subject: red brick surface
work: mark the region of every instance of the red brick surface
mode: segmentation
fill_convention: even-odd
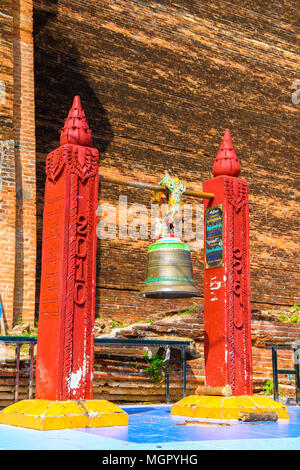
[[[153,401],[164,402],[166,395],[166,388],[164,379],[161,383],[154,383],[145,370],[147,366],[143,356],[147,349],[143,347],[133,346],[97,345],[95,349],[93,392],[95,399],[106,399],[120,403]],[[187,352],[187,395],[194,394],[198,385],[204,383],[203,313],[200,308],[189,315],[172,315],[147,324],[140,322],[129,329],[119,329],[115,336],[129,338],[191,339],[194,350],[200,354],[199,358],[193,359],[189,350]],[[285,324],[268,319],[261,319],[261,315],[255,313],[252,319],[253,386],[254,393],[265,393],[264,388],[268,380],[272,380],[272,369],[271,350],[265,347],[266,341],[279,342],[291,342],[296,338],[300,338],[300,325],[294,324]],[[180,399],[182,395],[182,371],[181,354],[179,350],[173,349],[171,354],[170,367],[170,392],[172,402]],[[14,389],[14,362],[10,361],[6,366],[2,366],[0,373],[0,407],[12,402]],[[295,397],[295,379],[289,380],[287,375],[279,375],[279,392],[286,397]],[[278,367],[288,369],[293,368],[292,355],[290,350],[280,350],[278,354]],[[22,369],[24,373],[21,382],[21,393],[24,398],[28,387],[28,377],[26,380],[26,363],[22,363]],[[159,351],[156,347],[151,349],[153,353]],[[164,355],[162,348],[160,353]]]
[[[191,188],[200,189],[203,181],[211,176],[212,167],[225,127],[230,127],[242,168],[242,176],[250,185],[251,305],[284,306],[299,302],[299,252],[297,191],[296,178],[299,163],[299,132],[294,119],[297,109],[291,100],[291,84],[297,77],[297,3],[288,1],[274,9],[260,2],[228,1],[225,8],[221,2],[171,2],[131,0],[94,1],[42,0],[2,0],[0,84],[1,88],[0,107],[0,291],[8,324],[20,319],[33,321],[38,315],[43,205],[46,155],[58,146],[58,133],[75,94],[80,94],[90,126],[95,136],[94,145],[101,154],[100,170],[104,174],[158,183],[166,169],[186,181]],[[145,276],[146,252],[150,241],[119,240],[99,240],[97,255],[96,313],[107,321],[118,319],[128,324],[142,318],[153,319],[161,312],[182,306],[182,302],[155,302],[137,297]],[[120,194],[127,194],[130,202],[149,204],[150,193],[131,189],[125,192],[118,187],[102,184],[100,202],[117,203]],[[203,293],[203,252],[201,248],[191,254],[197,288]]]
[[[1,54],[4,58],[0,67],[1,79],[5,84],[5,97],[4,102],[0,107],[1,124],[0,131],[0,152],[1,167],[0,210],[1,214],[0,223],[0,255],[1,259],[0,280],[0,293],[2,298],[6,320],[9,327],[20,320],[34,322],[36,270],[36,208],[35,115],[34,92],[33,37],[32,0],[12,1],[4,1],[3,7],[6,14],[2,17],[4,40],[1,44]]]

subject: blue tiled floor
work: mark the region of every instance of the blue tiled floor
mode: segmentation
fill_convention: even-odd
[[[120,450],[141,449],[145,450],[158,449],[181,450],[196,449],[300,449],[300,407],[289,407],[290,420],[286,422],[282,421],[277,422],[249,424],[237,422],[227,427],[208,427],[180,426],[187,418],[178,417],[170,415],[170,406],[161,405],[155,406],[130,406],[122,408],[129,414],[129,426],[55,431],[38,431],[0,425],[0,449],[90,449]]]

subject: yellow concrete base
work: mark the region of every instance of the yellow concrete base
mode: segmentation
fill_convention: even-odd
[[[257,396],[243,396],[233,397],[211,396],[204,396],[194,395],[182,399],[171,407],[171,414],[189,417],[222,420],[238,420],[240,412],[253,412],[274,411],[278,414],[278,419],[289,419],[287,408],[283,405],[275,401],[269,397]]]
[[[33,399],[31,400],[23,400],[6,407],[0,414],[0,424],[4,424],[34,429],[41,430],[51,430],[77,428],[81,428],[128,425],[128,415],[116,405],[106,400],[59,401],[54,401]]]

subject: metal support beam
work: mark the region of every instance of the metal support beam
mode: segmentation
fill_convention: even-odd
[[[184,345],[182,349],[183,368],[183,397],[186,397],[186,348]]]
[[[14,402],[18,402],[19,392],[20,372],[20,351],[21,345],[22,344],[18,343],[16,345],[16,368],[15,385]]]
[[[100,182],[110,183],[113,184],[132,187],[140,189],[146,189],[154,191],[162,191],[167,190],[165,186],[146,183],[142,182],[134,181],[130,181],[125,179],[108,177],[103,175],[99,175],[100,179]],[[194,191],[190,190],[186,190],[184,193],[185,196],[189,196],[197,198],[208,199],[213,199],[215,194],[211,193]]]
[[[169,346],[167,346],[166,351],[166,389],[166,403],[169,404],[170,402],[170,372],[169,367],[170,361],[169,356],[170,358],[170,351]]]
[[[28,395],[28,399],[32,399],[33,393],[33,384],[34,366],[34,342],[30,343],[30,358],[29,377]]]

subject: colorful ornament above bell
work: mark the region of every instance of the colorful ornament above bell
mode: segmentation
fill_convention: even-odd
[[[155,238],[161,238],[171,236],[180,236],[181,230],[181,204],[182,206],[181,196],[186,189],[184,185],[180,182],[178,178],[172,178],[167,172],[165,177],[158,183],[166,189],[164,190],[154,192],[150,203],[157,203],[157,213],[155,219]]]
[[[180,238],[176,236],[181,230],[181,196],[185,190],[185,186],[181,183],[178,178],[173,178],[167,173],[163,179],[159,184],[164,185],[166,190],[154,193],[151,202],[157,202],[157,213],[155,221],[155,234],[157,241],[149,247],[148,252],[147,274],[144,287],[139,294],[144,297],[165,299],[194,297],[200,295],[193,283],[192,274],[191,256],[189,246],[182,242]]]

